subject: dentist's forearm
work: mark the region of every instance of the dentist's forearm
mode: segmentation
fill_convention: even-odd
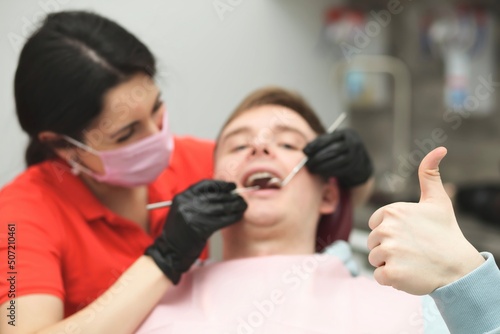
[[[149,256],[141,256],[106,292],[82,310],[67,318],[47,328],[34,332],[42,334],[65,332],[66,328],[75,328],[74,332],[87,333],[133,333],[160,299],[173,284],[165,276]]]

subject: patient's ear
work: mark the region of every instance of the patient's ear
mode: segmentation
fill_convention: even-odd
[[[335,178],[329,178],[327,182],[323,185],[322,201],[320,207],[320,214],[330,214],[334,212],[337,207],[339,200],[340,193],[338,184]]]

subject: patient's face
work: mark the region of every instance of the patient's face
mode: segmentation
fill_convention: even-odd
[[[305,166],[284,188],[264,186],[270,178],[277,177],[282,180],[291,172],[294,166],[306,156],[302,151],[306,144],[314,139],[317,135],[303,118],[295,112],[285,107],[270,105],[255,108],[245,112],[228,124],[221,134],[215,157],[215,178],[233,182],[239,187],[248,187],[260,184],[261,189],[241,194],[249,204],[242,223],[258,226],[268,226],[284,222],[291,228],[294,224],[300,229],[310,229],[315,230],[319,215],[332,212],[335,203],[325,203],[324,196],[326,184],[320,177],[310,174]]]

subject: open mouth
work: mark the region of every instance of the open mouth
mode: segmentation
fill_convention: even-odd
[[[280,177],[270,172],[256,172],[249,175],[246,179],[244,183],[244,187],[251,187],[258,186],[260,190],[269,189],[280,189],[282,181]]]

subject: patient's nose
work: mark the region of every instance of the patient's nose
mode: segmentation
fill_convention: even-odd
[[[266,146],[268,145],[257,145],[259,146],[255,146],[252,151],[252,155],[256,156],[261,155],[271,155],[270,149]]]

